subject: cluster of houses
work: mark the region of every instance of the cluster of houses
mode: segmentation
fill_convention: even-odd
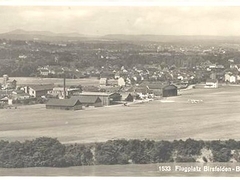
[[[240,81],[240,75],[238,73],[230,72],[226,72],[225,77],[225,82],[235,84],[237,83],[237,85]]]
[[[87,86],[83,87],[79,85],[78,86],[64,87],[54,86],[54,84],[31,84],[18,86],[16,80],[10,78],[6,75],[3,76],[3,81],[1,85],[0,98],[0,102],[11,104],[14,102],[22,103],[32,101],[38,102],[39,99],[44,100],[47,109],[82,109],[85,107],[99,107],[117,104],[123,104],[124,102],[157,97],[162,97],[177,96],[179,88],[180,89],[186,88],[194,79],[196,79],[198,67],[196,67],[195,71],[189,71],[183,68],[169,67],[162,68],[159,66],[154,66],[146,65],[147,67],[143,68],[135,67],[129,70],[128,70],[123,66],[119,69],[115,70],[114,68],[104,68],[94,71],[95,72],[99,73],[99,83],[94,86]],[[229,70],[225,70],[223,66],[205,62],[204,66],[206,71],[208,74],[208,78],[206,81],[205,88],[219,88],[219,82],[234,83],[238,83],[240,80],[240,69],[237,65],[231,66]],[[60,77],[69,78],[80,78],[87,74],[82,73],[75,69],[65,68],[54,66],[45,66],[38,69],[41,75],[48,78],[50,74]]]
[[[83,109],[83,107],[99,107],[112,105],[117,104],[123,104],[126,102],[131,102],[135,100],[141,100],[149,98],[153,98],[156,96],[162,96],[166,97],[171,96],[176,96],[178,90],[177,86],[161,83],[150,83],[144,80],[141,84],[127,87],[126,84],[118,84],[118,87],[112,88],[114,89],[110,91],[100,92],[99,90],[89,91],[83,91],[84,87],[79,86],[61,87],[57,87],[52,84],[40,84],[18,85],[17,84],[16,80],[10,80],[8,76],[4,74],[2,87],[0,96],[0,102],[10,105],[14,103],[19,103],[28,104],[24,102],[30,102],[41,103],[37,100],[45,100],[47,110],[48,109]],[[117,82],[121,82],[121,78],[119,78]]]
[[[135,100],[141,100],[150,98],[154,98],[153,89],[148,88],[150,87],[146,85],[144,86],[136,86],[133,88],[129,89],[125,92],[120,93],[116,92],[115,93],[95,92],[83,92],[75,96],[76,95],[74,95],[67,99],[50,99],[46,104],[46,108],[49,109],[56,109],[75,110],[79,110],[88,107],[100,107],[118,104],[124,104],[128,102],[132,102]],[[175,96],[177,96],[178,92],[177,86],[173,85],[167,85],[165,86],[161,86],[161,89],[157,89],[163,93],[159,93],[164,97]]]
[[[223,65],[219,64],[214,64],[209,61],[204,61],[192,68],[182,67],[176,67],[175,65],[169,66],[165,65],[165,66],[153,64],[154,65],[137,65],[132,68],[121,67],[115,66],[104,66],[100,68],[87,68],[90,70],[80,70],[72,68],[56,66],[49,66],[39,67],[38,71],[41,77],[62,77],[64,76],[68,78],[85,78],[93,76],[99,78],[99,85],[102,87],[117,87],[132,86],[136,84],[139,84],[143,81],[152,81],[171,82],[178,85],[186,85],[190,83],[195,83],[204,82],[208,79],[215,79],[222,82],[237,83],[240,81],[240,74],[239,76],[240,68],[236,65],[231,63],[229,71]]]
[[[79,78],[83,78],[90,77],[88,76],[90,75],[85,72],[81,72],[77,69],[73,68],[65,67],[49,65],[41,67],[38,67],[37,71],[38,71],[40,77],[44,77],[57,78],[65,76],[65,77],[75,79]]]

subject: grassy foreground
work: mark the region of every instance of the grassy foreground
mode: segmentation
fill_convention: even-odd
[[[130,105],[129,107],[116,105],[107,107],[95,108],[90,108],[85,110],[75,111],[66,111],[45,109],[45,105],[31,105],[18,107],[18,109],[0,109],[0,140],[19,141],[31,140],[42,136],[58,138],[61,143],[83,143],[104,142],[108,140],[119,139],[139,139],[164,140],[169,141],[192,138],[198,140],[214,140],[218,139],[225,140],[231,139],[240,140],[240,133],[239,129],[240,119],[240,86],[234,87],[221,87],[217,89],[210,89],[198,88],[179,92],[179,96],[175,97],[170,97],[163,101],[157,100],[146,103]],[[203,100],[198,103],[192,103],[188,100]]]

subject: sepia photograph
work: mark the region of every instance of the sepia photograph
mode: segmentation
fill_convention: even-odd
[[[65,1],[29,3],[0,0],[0,177],[23,177],[27,176],[54,177],[60,176],[67,177],[203,177],[240,177],[240,25],[240,1],[233,4],[224,4],[213,0],[202,4],[198,0],[177,2],[176,0],[166,1],[106,1],[101,2],[85,1]]]

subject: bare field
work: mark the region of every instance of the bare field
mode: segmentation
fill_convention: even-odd
[[[141,139],[165,140],[184,139],[190,138],[207,140],[218,139],[227,139],[232,138],[238,140],[240,139],[240,87],[222,87],[218,89],[194,89],[180,92],[180,96],[169,98],[163,101],[159,100],[141,104],[135,104],[128,107],[124,106],[114,106],[75,111],[50,110],[46,110],[44,105],[36,105],[19,107],[18,109],[4,109],[0,110],[0,139],[13,141],[18,140],[23,141],[27,139],[32,139],[43,136],[54,137],[58,138],[62,143],[84,143],[104,141],[121,138],[132,139],[136,138]],[[189,102],[189,100],[202,100],[202,102],[196,103]]]
[[[51,78],[29,77],[10,77],[11,80],[15,79],[16,80],[18,85],[22,85],[37,84],[48,84],[63,85],[63,79],[61,78]],[[99,80],[96,78],[84,78],[80,79],[66,79],[67,86],[68,85],[79,85],[88,86],[95,85],[99,85]],[[3,78],[0,78],[0,82],[4,81],[3,80]]]

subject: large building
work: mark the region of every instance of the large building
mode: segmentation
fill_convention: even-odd
[[[88,98],[99,97],[101,101],[103,107],[104,106],[108,106],[114,104],[115,104],[119,101],[121,101],[121,95],[118,93],[110,93],[94,92],[84,92],[77,95],[80,97],[84,97]]]
[[[82,105],[83,106],[87,107],[92,106],[97,107],[101,107],[103,106],[102,102],[100,98],[96,96],[73,96],[69,99],[76,99],[80,101]]]
[[[80,110],[82,109],[82,105],[80,101],[77,99],[50,99],[46,104],[46,109],[55,109],[72,110]]]
[[[16,89],[17,83],[18,82],[14,79],[15,80],[10,80],[8,76],[9,75],[3,75],[3,78],[2,89]]]
[[[64,99],[64,87],[54,87],[52,91],[51,89],[48,93],[51,95],[58,97],[60,99]],[[65,88],[65,93],[67,97],[70,97],[74,94],[81,93],[81,89],[79,88],[72,87],[74,88],[67,87],[69,88]]]
[[[24,87],[25,91],[25,93],[27,93],[31,96],[36,98],[46,95],[48,92],[53,90],[54,85],[52,84],[38,84],[36,85],[31,85]]]
[[[177,86],[173,85],[168,85],[164,87],[163,88],[163,94],[162,92],[163,96],[164,97],[177,96]]]
[[[208,88],[218,88],[218,80],[214,79],[209,79],[206,81],[206,85],[203,87]]]

